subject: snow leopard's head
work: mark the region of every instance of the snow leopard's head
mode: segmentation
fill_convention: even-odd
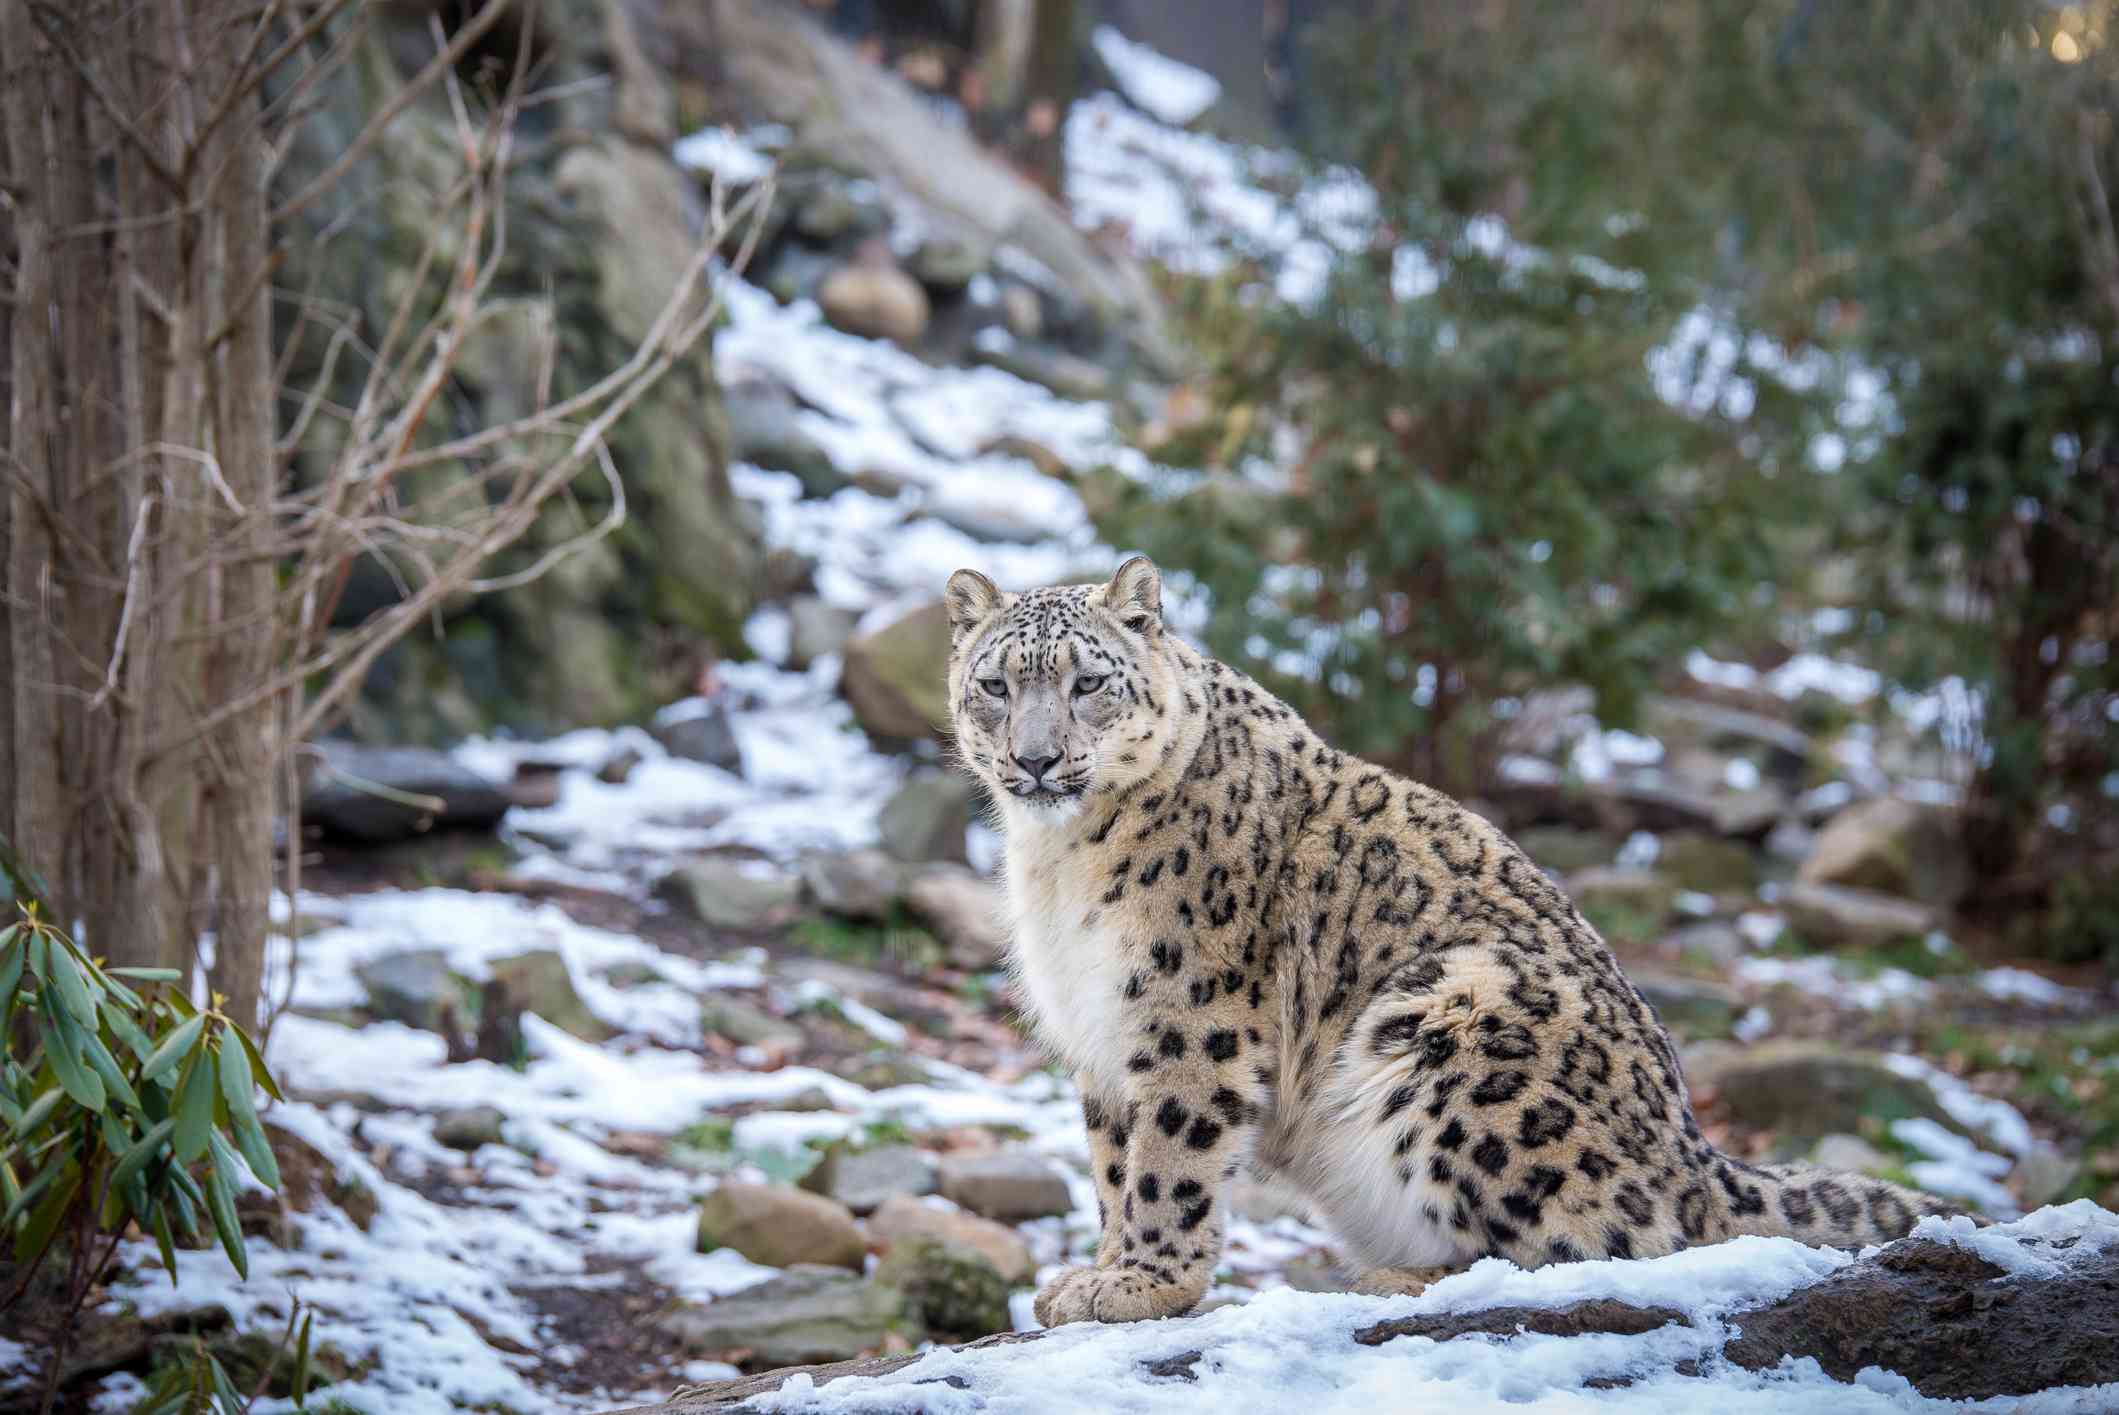
[[[978,571],[960,570],[949,579],[945,598],[952,639],[948,686],[957,752],[990,789],[1010,820],[1025,811],[1045,820],[1066,819],[1089,797],[1121,789],[1146,776],[1164,757],[1175,732],[1175,668],[1161,611],[1160,574],[1146,558],[1126,560],[1108,583],[1004,593]]]

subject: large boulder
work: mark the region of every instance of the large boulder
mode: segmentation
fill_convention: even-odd
[[[696,1244],[701,1253],[727,1247],[753,1262],[776,1268],[807,1264],[861,1270],[867,1245],[850,1212],[842,1204],[803,1190],[774,1185],[724,1183],[700,1202]]]
[[[700,1019],[703,1036],[723,1038],[738,1045],[752,1045],[783,1051],[797,1050],[806,1044],[807,1038],[799,1027],[752,1004],[726,994],[709,992],[701,997]]]
[[[483,990],[481,1028],[492,1015],[531,1013],[569,1034],[588,1041],[603,1041],[614,1035],[614,1030],[591,1012],[579,994],[564,956],[554,949],[541,949],[487,962],[490,977]]]
[[[1185,362],[1168,334],[1160,299],[1138,263],[1077,229],[1061,205],[977,141],[966,127],[938,115],[933,100],[800,13],[802,8],[758,0],[714,0],[705,4],[659,7],[655,21],[686,70],[684,78],[712,87],[718,99],[749,116],[786,125],[793,131],[793,150],[830,155],[833,165],[866,173],[885,189],[901,192],[924,208],[923,232],[930,242],[952,238],[979,250],[1014,247],[1070,302],[1085,309],[1160,372],[1173,373]],[[949,280],[962,273],[929,270]]]
[[[1817,837],[1810,856],[1798,869],[1797,879],[1806,884],[1861,889],[1906,897],[1943,909],[1960,898],[1966,883],[1966,867],[1948,811],[1887,796],[1856,803],[1831,818]]]
[[[2109,1391],[2119,1377],[2119,1246],[2066,1261],[2061,1271],[2042,1275],[2010,1272],[1964,1247],[1916,1238],[1902,1242],[1763,1309],[1744,1312],[1734,1321],[1742,1333],[1724,1349],[1728,1360],[1751,1371],[1779,1367],[1791,1357],[1814,1360],[1834,1379],[1853,1383],[1865,1369],[1880,1368],[1903,1378],[1930,1400],[1955,1400],[2028,1395],[2053,1387],[2100,1387]]]
[[[801,595],[791,600],[787,606],[790,624],[788,666],[799,671],[820,658],[841,653],[852,634],[856,619],[854,613],[833,605],[814,595]]]
[[[930,1332],[940,1338],[958,1340],[976,1338],[1011,1329],[1008,1283],[980,1251],[928,1236],[912,1236],[895,1242],[877,1267],[873,1280],[904,1292],[909,1312]]]
[[[332,739],[314,745],[315,757],[301,789],[301,818],[330,838],[361,844],[381,844],[405,840],[433,829],[489,829],[499,822],[511,804],[507,787],[468,768],[445,752],[419,747],[367,747]]]
[[[718,855],[707,855],[680,861],[657,883],[657,895],[713,928],[747,932],[776,928],[792,919],[799,910],[801,891],[799,880],[767,862]]]
[[[885,851],[874,849],[816,852],[804,857],[797,868],[808,898],[826,913],[862,922],[880,922],[890,918],[903,890],[904,865]]]
[[[656,1327],[686,1356],[729,1359],[750,1370],[843,1360],[879,1348],[908,1325],[904,1296],[898,1289],[870,1282],[836,1268],[804,1266],[706,1305],[682,1304],[655,1318]]]
[[[1760,713],[1696,699],[1658,696],[1650,698],[1644,708],[1644,728],[1667,743],[1694,742],[1717,750],[1755,753],[1762,758],[1761,765],[1788,785],[1799,784],[1814,749],[1810,736],[1787,721]]]
[[[908,1194],[887,1198],[868,1218],[869,1233],[887,1248],[906,1239],[927,1237],[980,1252],[1010,1285],[1025,1285],[1035,1276],[1036,1262],[1027,1243],[1015,1229],[964,1210],[927,1202]]]
[[[1008,1150],[986,1154],[946,1156],[940,1163],[939,1192],[964,1208],[988,1218],[1011,1223],[1070,1212],[1073,1203],[1065,1178],[1050,1162],[1026,1151]]]
[[[1822,1042],[1790,1039],[1745,1046],[1717,1044],[1688,1048],[1685,1057],[1686,1079],[1695,1097],[1746,1128],[1777,1133],[1789,1139],[1815,1140],[1834,1133],[1859,1133],[1863,1126],[1910,1118],[1930,1119],[1956,1128],[1931,1087],[1921,1079],[1900,1074],[1882,1056]]]
[[[1938,925],[1938,915],[1927,906],[1896,896],[1868,890],[1799,882],[1785,887],[1777,901],[1791,928],[1807,942],[1821,947],[1857,947],[1886,945],[1924,936]]]
[[[948,725],[947,671],[950,642],[946,611],[937,599],[867,633],[858,634],[846,643],[841,688],[862,726],[877,738],[899,741],[931,737]]]
[[[864,1150],[840,1143],[827,1148],[820,1162],[800,1181],[802,1189],[828,1197],[857,1215],[870,1214],[894,1197],[933,1194],[938,1182],[937,1162],[931,1154],[910,1145],[887,1145]]]
[[[893,858],[913,865],[934,861],[967,863],[967,833],[972,817],[973,788],[967,777],[954,771],[926,771],[910,777],[885,804],[878,820],[882,849]]]
[[[649,735],[674,756],[741,774],[742,754],[727,707],[718,699],[689,698],[660,709],[648,727]]]
[[[973,971],[996,966],[1003,957],[1008,937],[1004,919],[1004,899],[999,887],[964,866],[937,862],[916,874],[906,890],[906,905],[941,941],[952,966]]]
[[[443,1031],[449,1010],[461,1005],[464,987],[448,967],[446,954],[441,949],[425,948],[382,955],[357,965],[354,973],[366,992],[364,1010],[373,1017],[429,1031]]]

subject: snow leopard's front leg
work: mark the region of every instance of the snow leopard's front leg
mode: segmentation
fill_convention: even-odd
[[[1088,1138],[1088,1150],[1098,1203],[1100,1235],[1094,1266],[1101,1268],[1111,1266],[1121,1249],[1127,1151],[1132,1112],[1122,1096],[1099,1096],[1085,1074],[1076,1079],[1082,1090],[1084,1122]]]
[[[1260,1089],[1247,1056],[1258,1046],[1258,1033],[1246,1028],[1239,1012],[1173,1006],[1143,1008],[1141,1047],[1131,1059],[1123,1103],[1106,1111],[1111,1123],[1100,1134],[1113,1155],[1123,1141],[1123,1163],[1097,1155],[1107,1220],[1096,1267],[1071,1268],[1051,1281],[1036,1298],[1035,1313],[1046,1327],[1081,1320],[1126,1321],[1182,1314],[1203,1297],[1221,1253],[1224,1219],[1223,1187],[1249,1145],[1260,1111]],[[1117,1162],[1118,1182],[1105,1187]],[[1097,1131],[1092,1130],[1092,1154],[1097,1151]]]

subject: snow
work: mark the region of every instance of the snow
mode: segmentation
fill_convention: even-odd
[[[784,143],[786,130],[777,128],[757,129],[748,134],[739,134],[723,125],[702,129],[679,139],[671,150],[678,164],[693,172],[709,175],[729,183],[741,185],[759,181],[772,170],[773,160],[761,149],[776,139]]]
[[[1956,1121],[1997,1144],[2008,1153],[2021,1156],[2047,1147],[2033,1133],[2023,1114],[2006,1101],[1982,1095],[1950,1073],[1916,1056],[1894,1053],[1883,1058],[1888,1067],[1901,1076],[1926,1082],[1947,1114]]]
[[[1219,97],[1220,85],[1209,73],[1166,57],[1148,46],[1133,42],[1110,24],[1099,24],[1091,34],[1091,43],[1127,98],[1163,123],[1180,126],[1191,122],[1207,110]]]
[[[1961,1402],[1924,1399],[1901,1378],[1871,1367],[1850,1384],[1833,1382],[1809,1359],[1750,1374],[1719,1358],[1733,1312],[1775,1301],[1842,1269],[1854,1256],[1781,1239],[1749,1237],[1652,1260],[1576,1263],[1527,1272],[1491,1258],[1413,1298],[1378,1299],[1277,1289],[1200,1317],[1123,1326],[1071,1325],[1030,1343],[937,1352],[883,1376],[848,1376],[821,1384],[802,1374],[749,1406],[779,1412],[872,1412],[916,1407],[935,1412],[1006,1411],[1032,1415],[1092,1408],[1147,1412],[1419,1409],[1690,1412],[1703,1409],[1809,1415],[1813,1412],[2009,1411],[2090,1412],[2108,1408],[2119,1388],[2051,1390],[2032,1398]],[[1675,1311],[1682,1319],[1639,1336],[1400,1338],[1369,1346],[1354,1341],[1354,1332],[1389,1318],[1514,1306],[1559,1307],[1598,1296]],[[1923,1220],[1916,1234],[1973,1248],[2012,1273],[2049,1276],[2119,1240],[2119,1217],[2080,1201],[1981,1231],[1968,1220]],[[1189,1354],[1191,1379],[1150,1376],[1144,1366]],[[1592,1379],[1626,1381],[1623,1389],[1587,1387]]]
[[[1987,995],[2002,1000],[2019,1001],[2050,1008],[2081,1008],[2095,1004],[2095,995],[2086,990],[2062,985],[2033,972],[2015,967],[1999,967],[1982,971],[1976,978],[1976,986]]]
[[[1836,959],[1824,954],[1796,958],[1748,957],[1737,960],[1733,971],[1738,982],[1758,986],[1788,985],[1806,993],[1865,1010],[1918,1004],[1933,996],[1934,984],[1902,969],[1887,966],[1870,977],[1852,976]]]
[[[1932,1120],[1924,1117],[1899,1119],[1890,1126],[1893,1137],[1928,1156],[1907,1165],[1907,1173],[1926,1191],[1968,1198],[1989,1215],[2013,1217],[2019,1212],[2012,1192],[1996,1181],[2013,1167],[2007,1158],[1985,1152],[1972,1142]]]

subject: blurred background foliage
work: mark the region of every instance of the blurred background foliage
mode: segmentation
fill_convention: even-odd
[[[1315,225],[1318,272],[1244,264],[1176,284],[1188,331],[1210,362],[1197,399],[1148,429],[1153,456],[1202,475],[1112,490],[1096,504],[1104,535],[1190,569],[1211,598],[1211,647],[1267,680],[1342,744],[1471,795],[1492,787],[1508,722],[1532,690],[1564,680],[1590,685],[1601,720],[1619,726],[1694,646],[1765,667],[1794,647],[1851,650],[1895,686],[1943,705],[1927,722],[1961,787],[1973,917],[2059,958],[2119,957],[2119,665],[2119,246],[2110,217],[2119,180],[2113,4],[1943,0],[1921,5],[1718,0],[1682,5],[1514,0],[1452,6],[1387,2],[1335,6],[1296,35],[1303,99],[1290,118],[1302,161],[1281,178]]]

